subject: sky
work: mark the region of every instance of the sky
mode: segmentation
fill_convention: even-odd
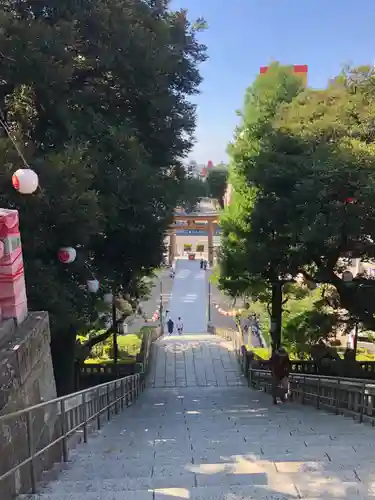
[[[199,36],[200,42],[207,44],[209,59],[200,66],[203,79],[200,96],[194,98],[198,115],[195,146],[189,158],[206,165],[210,159],[215,164],[227,160],[226,149],[239,119],[235,111],[241,109],[246,88],[253,82],[259,72],[259,68],[274,60],[284,64],[305,64],[309,65],[308,86],[322,89],[330,78],[337,75],[344,64],[373,64],[375,60],[375,0],[230,0],[172,0],[171,8],[187,8],[191,21],[201,16],[208,22],[208,30]]]

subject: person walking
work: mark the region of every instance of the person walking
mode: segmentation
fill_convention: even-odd
[[[178,334],[181,335],[183,331],[183,323],[180,316],[179,318],[178,316],[177,326],[176,324],[177,328]]]
[[[288,379],[290,371],[290,361],[289,356],[285,348],[281,347],[273,352],[269,362],[271,368],[272,376],[272,392],[273,404],[276,405],[277,403],[277,396],[279,392],[281,402],[285,402],[288,391],[289,386]]]
[[[167,320],[167,324],[168,334],[171,335],[172,335],[174,330],[174,323],[172,319],[172,318],[169,317],[168,322]]]
[[[200,269],[203,269],[204,267],[204,261],[201,257],[200,262]]]

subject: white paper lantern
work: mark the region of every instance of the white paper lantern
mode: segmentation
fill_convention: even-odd
[[[58,258],[61,263],[65,264],[69,264],[75,261],[76,257],[76,250],[72,247],[61,247],[58,253]]]
[[[112,304],[113,300],[113,294],[111,293],[105,293],[103,296],[103,301],[107,304]]]
[[[87,287],[89,292],[92,293],[97,293],[99,289],[99,281],[96,279],[90,279],[92,280],[87,280]]]
[[[15,172],[12,177],[12,184],[15,190],[23,194],[31,194],[35,192],[38,187],[39,183],[38,176],[33,170],[26,168],[20,169]]]

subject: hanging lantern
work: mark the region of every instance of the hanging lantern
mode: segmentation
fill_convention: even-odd
[[[61,247],[58,253],[58,258],[61,263],[65,264],[69,264],[75,261],[76,257],[76,250],[72,247]]]
[[[39,183],[38,176],[34,171],[28,168],[18,169],[13,175],[12,178],[12,184],[15,190],[16,190],[22,194],[31,194],[35,192],[38,187]]]
[[[112,304],[113,300],[113,294],[111,293],[105,293],[103,296],[103,301],[107,304]]]
[[[92,293],[97,293],[99,289],[99,281],[96,279],[90,279],[92,280],[87,280],[87,287],[89,292]]]

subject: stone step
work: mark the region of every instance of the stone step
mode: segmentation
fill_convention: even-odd
[[[317,485],[300,489],[290,482],[285,483],[257,485],[251,484],[205,486],[205,487],[169,487],[150,489],[143,489],[131,491],[119,489],[119,482],[114,482],[103,485],[103,489],[92,491],[83,491],[77,490],[71,491],[65,490],[63,482],[61,491],[50,493],[46,492],[34,495],[22,495],[17,500],[168,500],[217,500],[294,500],[299,497],[308,500],[318,500],[326,499],[345,500],[357,498],[363,500],[369,500],[375,498],[366,486],[353,483],[340,483],[336,482],[326,483],[321,487]]]

